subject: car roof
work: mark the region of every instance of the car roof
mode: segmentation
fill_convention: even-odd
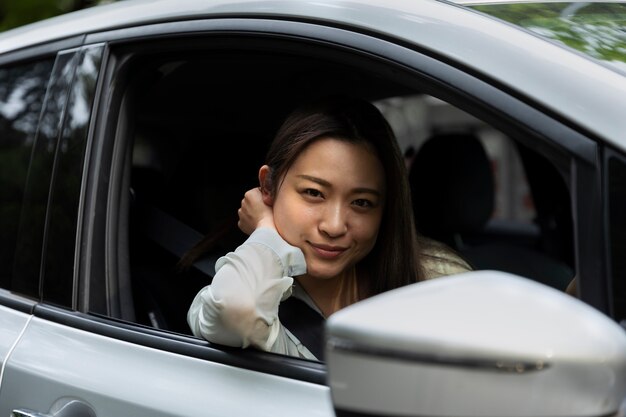
[[[597,3],[623,3],[623,0],[587,0],[589,1],[581,0],[569,0],[567,1],[561,0],[495,0],[447,0],[455,4],[468,5],[497,4],[517,4],[524,3],[531,4],[560,3],[565,3],[569,4],[578,3],[582,4]]]
[[[386,27],[383,19],[378,22],[374,19],[382,13],[410,19],[417,16],[428,16],[428,10],[423,10],[426,4],[446,3],[450,5],[466,5],[520,3],[562,3],[563,0],[425,0],[283,0],[213,0],[209,2],[202,0],[124,0],[92,7],[29,24],[0,34],[0,54],[13,50],[52,40],[113,29],[170,21],[215,17],[253,16],[286,17],[342,23],[361,22],[364,27],[379,27],[384,31],[394,32],[392,26]],[[590,0],[583,3],[624,3],[624,0]],[[566,3],[584,2],[578,0]]]
[[[380,33],[387,39],[394,38],[407,45],[414,44],[423,50],[429,50],[451,62],[473,70],[532,99],[570,120],[575,120],[582,128],[626,151],[626,119],[622,114],[626,104],[626,78],[623,74],[605,67],[583,55],[543,39],[536,35],[460,5],[440,0],[214,0],[125,0],[101,6],[97,6],[35,23],[0,34],[0,54],[58,39],[128,27],[158,23],[226,17],[285,19],[353,28],[368,33]]]

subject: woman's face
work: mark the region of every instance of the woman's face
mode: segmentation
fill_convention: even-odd
[[[278,232],[287,242],[303,251],[307,264],[307,276],[323,279],[334,278],[366,256],[375,244],[384,208],[385,184],[384,170],[377,156],[364,144],[355,144],[331,138],[322,138],[312,143],[301,153],[286,174],[275,196],[273,205],[274,219]]]

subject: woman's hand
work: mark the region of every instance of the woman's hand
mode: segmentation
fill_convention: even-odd
[[[267,227],[275,229],[272,207],[267,205],[263,200],[262,194],[260,188],[253,188],[245,193],[241,206],[238,212],[239,219],[238,226],[243,232],[249,235],[258,228],[263,227]]]

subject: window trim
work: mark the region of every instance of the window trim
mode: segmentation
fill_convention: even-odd
[[[578,295],[581,300],[610,316],[610,310],[608,270],[606,262],[606,234],[601,226],[605,221],[605,211],[602,206],[602,171],[599,164],[601,148],[595,143],[596,158],[591,162],[576,158],[572,161],[572,168],[573,174],[571,182],[572,213],[574,225],[576,272],[578,279]]]
[[[23,295],[19,294],[0,288],[0,305],[13,309],[20,312],[28,314],[32,314],[36,305],[38,301],[34,299],[28,298]]]
[[[607,147],[608,148],[604,148],[603,162],[603,184],[602,188],[603,202],[604,227],[603,228],[605,235],[604,243],[605,247],[605,256],[604,261],[607,266],[607,273],[608,277],[607,284],[611,316],[615,319],[621,322],[623,326],[626,321],[626,317],[618,317],[616,309],[616,293],[615,295],[616,281],[621,278],[623,282],[626,277],[620,277],[614,272],[613,249],[614,239],[612,235],[613,230],[611,226],[612,222],[611,211],[612,211],[611,190],[611,175],[610,165],[613,160],[626,168],[626,158],[624,154]],[[626,283],[625,281],[621,286],[623,288]]]
[[[85,39],[86,35],[82,35],[44,44],[32,46],[22,49],[11,51],[4,54],[0,54],[0,66],[13,65],[21,64],[25,61],[39,60],[43,59],[54,58],[58,52],[75,48],[77,48],[82,45]]]
[[[172,353],[210,361],[240,368],[293,379],[320,385],[326,385],[326,366],[318,362],[249,349],[232,348],[224,346],[218,347],[202,339],[159,330],[98,315],[86,314],[57,307],[43,304],[35,305],[32,313],[37,317],[81,330],[111,338]]]

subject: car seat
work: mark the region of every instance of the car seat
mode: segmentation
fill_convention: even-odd
[[[513,240],[487,234],[485,228],[494,210],[494,180],[490,162],[479,139],[471,133],[435,135],[429,138],[417,152],[411,165],[409,174],[416,227],[421,234],[445,243],[455,249],[476,269],[489,269],[505,271],[529,278],[564,291],[574,274],[568,265],[530,246],[517,245]]]

